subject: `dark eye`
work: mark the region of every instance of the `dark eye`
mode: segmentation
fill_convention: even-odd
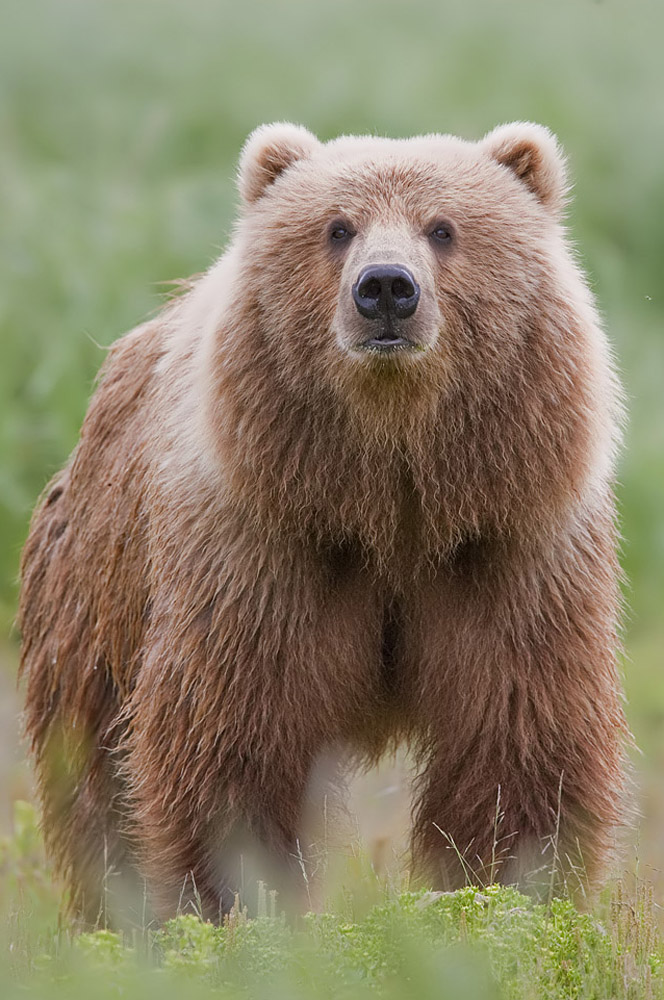
[[[347,223],[340,221],[336,221],[329,227],[329,237],[332,243],[339,245],[347,242],[355,235]]]
[[[441,222],[436,224],[429,234],[434,241],[441,244],[447,244],[451,243],[453,237],[451,228],[448,224]]]

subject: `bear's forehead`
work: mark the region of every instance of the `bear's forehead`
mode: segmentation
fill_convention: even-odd
[[[311,208],[335,205],[341,210],[364,209],[382,211],[386,206],[419,216],[439,210],[442,198],[447,204],[455,203],[469,210],[476,204],[485,210],[488,197],[509,197],[511,185],[500,168],[475,144],[449,136],[423,136],[403,140],[366,137],[341,137],[321,146],[310,158],[296,165],[285,179],[288,194],[280,188],[281,207],[285,208],[291,197],[307,202]]]

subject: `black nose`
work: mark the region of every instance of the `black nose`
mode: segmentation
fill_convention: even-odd
[[[374,265],[366,268],[362,271],[352,289],[353,299],[360,314],[366,318],[375,319],[392,315],[398,318],[407,318],[415,312],[420,296],[420,290],[411,273],[404,267],[397,265]]]

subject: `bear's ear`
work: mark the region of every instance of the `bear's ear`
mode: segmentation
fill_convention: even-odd
[[[566,179],[565,159],[556,137],[545,127],[534,123],[518,122],[497,127],[485,137],[482,144],[492,158],[512,171],[535,195],[543,205],[557,215],[561,213],[567,188]]]
[[[260,126],[252,132],[245,143],[240,158],[238,176],[238,185],[241,196],[246,203],[254,203],[284,170],[298,160],[308,157],[320,144],[318,139],[304,127],[288,123],[276,123]]]

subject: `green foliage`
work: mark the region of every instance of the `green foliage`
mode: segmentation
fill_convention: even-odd
[[[377,890],[365,871],[346,893],[343,905],[288,921],[278,911],[275,896],[259,884],[259,916],[251,920],[238,901],[221,927],[203,922],[195,914],[182,914],[159,929],[144,927],[124,936],[107,929],[82,934],[57,918],[58,888],[51,883],[41,850],[34,811],[23,802],[16,807],[14,836],[3,841],[0,856],[0,915],[5,916],[4,961],[0,960],[0,996],[4,997],[41,997],[47,1000],[88,998],[198,997],[298,998],[402,998],[536,1000],[639,1000],[664,995],[664,946],[655,927],[651,890],[646,887],[630,895],[618,884],[596,912],[580,913],[568,898],[554,899],[550,905],[539,904],[510,887],[466,888],[454,893],[380,891],[381,900],[353,919],[353,896],[366,897]],[[33,903],[49,904],[40,919]]]
[[[336,914],[309,915],[294,929],[281,918],[264,917],[215,928],[190,914],[173,920],[161,931],[149,933],[149,955],[107,930],[80,935],[61,947],[57,958],[38,956],[31,975],[21,980],[24,989],[56,992],[63,983],[76,994],[87,981],[102,980],[109,995],[143,995],[145,985],[155,989],[179,983],[182,989],[206,988],[232,996],[393,996],[406,989],[421,998],[459,995],[441,988],[448,976],[463,982],[470,995],[521,998],[644,997],[661,993],[660,954],[648,954],[637,966],[631,953],[626,963],[608,928],[593,916],[579,913],[568,900],[557,900],[549,907],[537,905],[514,890],[491,886],[481,892],[470,888],[453,894],[419,894],[407,893],[373,908],[362,922],[348,923]]]

